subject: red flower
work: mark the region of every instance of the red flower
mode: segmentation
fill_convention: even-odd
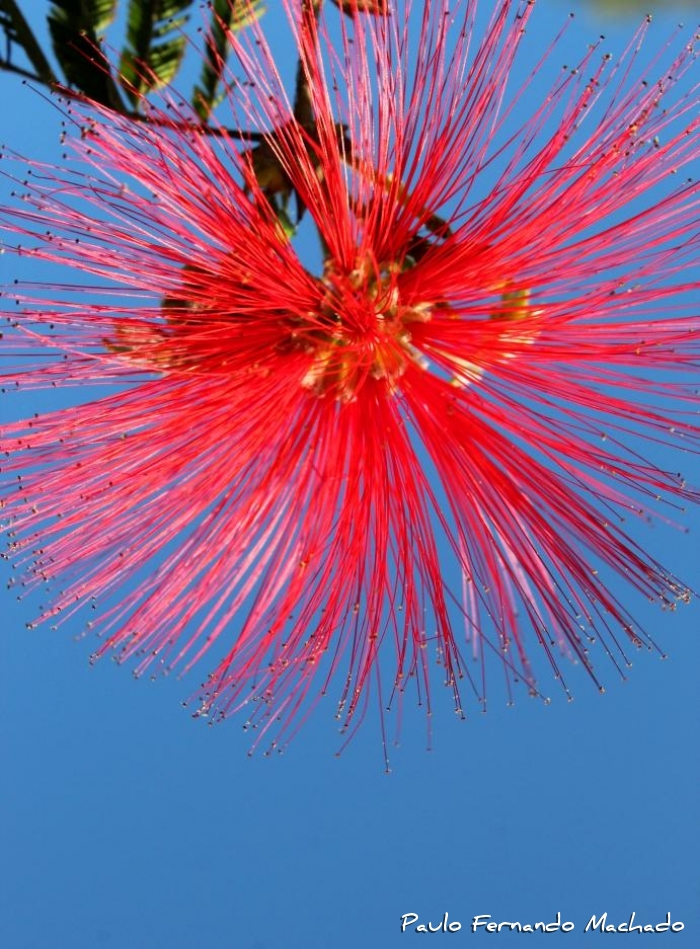
[[[24,297],[4,347],[30,349],[36,359],[4,374],[23,387],[109,385],[111,394],[3,428],[2,494],[17,558],[28,567],[28,586],[51,585],[54,597],[41,616],[55,623],[95,600],[103,652],[137,661],[137,670],[187,670],[204,656],[216,667],[201,690],[199,711],[223,716],[240,709],[275,742],[285,742],[320,694],[333,694],[343,730],[362,720],[373,693],[382,709],[397,710],[411,687],[430,709],[437,665],[461,716],[464,687],[485,705],[487,670],[495,665],[539,695],[528,653],[541,646],[559,679],[559,656],[574,657],[595,677],[587,648],[593,637],[622,672],[633,646],[654,645],[610,588],[616,574],[642,594],[669,606],[688,591],[630,537],[622,521],[659,513],[658,498],[697,500],[697,493],[643,454],[640,441],[690,447],[699,439],[688,372],[697,366],[700,322],[696,311],[699,190],[680,170],[698,157],[697,87],[681,93],[694,54],[685,47],[670,68],[637,66],[640,34],[616,66],[594,46],[578,68],[560,75],[534,115],[523,98],[533,80],[510,92],[506,88],[530,9],[503,2],[478,41],[473,1],[448,14],[436,1],[380,16],[335,16],[334,29],[288,0],[298,50],[306,112],[290,105],[259,28],[233,39],[238,65],[229,103],[238,124],[269,134],[258,144],[196,132],[183,106],[148,112],[151,123],[134,123],[96,107],[71,105],[83,165],[75,173],[37,167],[19,209],[5,213],[6,228],[20,236],[23,254],[77,268],[80,286],[52,289],[49,300]],[[321,234],[322,263],[302,262],[286,234],[288,200],[295,194]]]

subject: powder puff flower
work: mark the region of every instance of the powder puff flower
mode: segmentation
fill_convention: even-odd
[[[677,472],[657,465],[657,445],[698,449],[693,377],[699,353],[698,188],[682,171],[699,157],[697,91],[687,76],[696,56],[690,47],[640,66],[643,27],[617,63],[592,45],[577,68],[557,72],[535,111],[528,107],[552,49],[524,84],[510,81],[532,6],[502,1],[485,27],[477,17],[476,1],[386,4],[380,15],[285,0],[300,66],[295,101],[290,100],[260,25],[232,37],[227,124],[246,135],[206,134],[180,103],[144,107],[147,121],[135,122],[85,101],[66,103],[74,170],[35,164],[1,219],[8,250],[78,271],[72,283],[16,288],[3,344],[4,386],[72,388],[73,404],[2,427],[0,489],[11,549],[27,588],[49,587],[40,618],[56,625],[91,603],[100,649],[144,672],[208,665],[196,710],[222,718],[235,711],[281,748],[321,695],[330,694],[343,730],[351,734],[375,697],[384,723],[410,692],[430,711],[437,685],[445,685],[460,717],[469,697],[484,707],[492,674],[542,697],[548,664],[562,682],[563,659],[574,659],[601,685],[596,657],[606,654],[623,675],[635,646],[656,647],[617,594],[620,577],[634,593],[670,606],[689,597],[687,587],[644,550],[627,524],[698,497]],[[303,234],[314,223],[322,247],[317,259]],[[291,239],[293,203],[299,210],[302,237]]]

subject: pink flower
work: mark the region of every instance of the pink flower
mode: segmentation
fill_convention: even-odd
[[[96,605],[100,648],[142,671],[187,671],[203,658],[214,668],[199,693],[199,712],[225,716],[238,710],[274,744],[283,745],[321,695],[331,694],[343,731],[362,722],[373,695],[382,711],[399,712],[408,691],[430,710],[436,684],[445,684],[460,716],[465,692],[483,706],[492,670],[542,696],[535,674],[549,663],[559,680],[561,656],[578,660],[598,683],[588,648],[594,637],[623,675],[634,646],[656,647],[614,592],[616,578],[668,607],[689,591],[633,539],[624,522],[656,515],[698,494],[653,460],[655,444],[697,449],[699,432],[690,377],[698,358],[698,185],[683,178],[682,167],[699,158],[697,85],[682,93],[695,55],[685,46],[669,68],[661,55],[644,71],[637,62],[644,26],[618,64],[591,46],[578,68],[557,75],[536,112],[526,105],[545,61],[523,86],[508,82],[531,7],[501,2],[484,32],[475,32],[476,2],[404,4],[383,16],[323,14],[319,21],[289,0],[290,23],[301,58],[306,118],[289,103],[260,27],[232,39],[237,59],[229,102],[234,126],[269,133],[262,143],[200,134],[183,105],[148,110],[151,123],[134,123],[90,104],[69,104],[80,164],[75,171],[38,166],[3,225],[22,254],[77,269],[79,283],[21,294],[5,344],[5,386],[109,387],[99,399],[90,387],[83,402],[2,428],[2,498],[15,556],[27,569],[27,586],[52,589],[41,618],[58,624],[86,603]],[[287,238],[285,209],[294,193],[321,235],[322,261]]]

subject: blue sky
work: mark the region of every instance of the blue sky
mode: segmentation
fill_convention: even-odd
[[[431,945],[489,944],[489,933],[469,931],[474,915],[531,923],[562,918],[576,925],[572,933],[497,934],[497,945],[525,939],[578,949],[601,938],[597,933],[582,934],[588,920],[607,911],[609,922],[663,923],[667,912],[686,927],[678,934],[656,934],[652,945],[694,949],[700,944],[700,824],[698,817],[700,715],[697,709],[700,612],[696,603],[668,614],[650,605],[638,613],[670,658],[641,655],[625,684],[606,670],[607,693],[601,697],[580,670],[568,673],[576,698],[569,704],[556,692],[548,708],[521,696],[513,709],[494,699],[486,716],[474,711],[467,722],[456,721],[446,700],[435,710],[433,750],[426,751],[422,716],[408,715],[400,747],[392,751],[392,775],[385,776],[378,727],[373,716],[339,758],[332,702],[322,704],[283,757],[247,757],[249,740],[236,720],[211,728],[179,706],[199,680],[138,681],[107,660],[89,668],[90,643],[44,628],[25,630],[31,609],[3,591],[0,812],[2,816],[0,911],[0,945],[13,949],[342,949],[406,946],[417,932],[400,933],[401,914],[417,913],[421,922],[460,921],[460,932],[433,934]],[[53,108],[11,76],[0,75],[2,139],[25,156],[51,158],[59,154],[58,116]],[[687,513],[688,535],[657,525],[644,534],[657,557],[698,586],[700,511]],[[560,53],[574,60],[601,31],[619,52],[640,16],[602,21],[582,10]],[[542,52],[538,23],[547,34],[568,9],[553,1],[540,6],[527,46],[531,61]],[[658,14],[649,50],[670,32],[679,16],[672,10]],[[16,261],[0,257],[0,282],[12,281]],[[700,482],[698,460],[683,458],[685,472]]]

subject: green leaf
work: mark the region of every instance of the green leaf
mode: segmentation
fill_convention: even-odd
[[[223,95],[220,90],[223,73],[230,47],[227,33],[237,31],[247,26],[265,12],[262,0],[253,0],[252,4],[246,0],[214,0],[212,7],[212,18],[205,51],[202,72],[193,94],[193,105],[202,120],[206,122]]]
[[[177,72],[185,51],[187,39],[180,31],[188,19],[187,12],[194,0],[129,0],[126,44],[120,60],[122,83],[128,97],[134,106],[138,106],[141,96],[151,91],[169,85]]]
[[[47,17],[54,52],[69,85],[77,88],[91,98],[112,108],[123,110],[123,105],[116,85],[112,77],[109,62],[98,45],[115,12],[117,0],[56,0],[52,4]]]
[[[528,318],[531,314],[532,310],[529,304],[530,298],[530,290],[525,288],[515,290],[504,288],[504,292],[501,295],[501,304],[497,312],[490,315],[492,319],[518,320]]]

